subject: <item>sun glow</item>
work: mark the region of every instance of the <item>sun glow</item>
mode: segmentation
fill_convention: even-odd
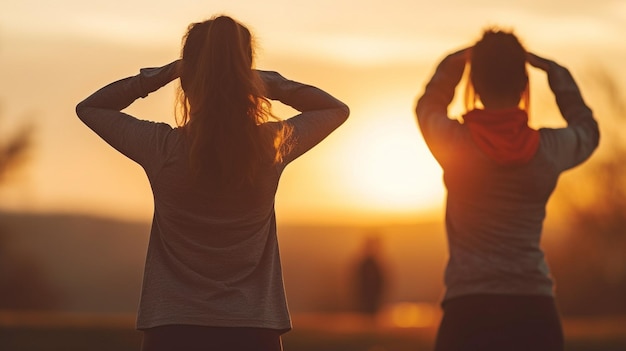
[[[434,326],[441,318],[439,309],[431,304],[427,303],[400,302],[393,305],[389,308],[389,312],[392,325],[401,328],[421,328]]]
[[[431,210],[441,204],[444,191],[441,179],[442,172],[425,145],[412,116],[407,111],[397,112],[397,104],[395,108],[380,108],[381,113],[375,118],[363,121],[357,125],[351,126],[352,132],[346,143],[347,155],[343,155],[342,172],[347,193],[351,194],[353,205],[361,209],[389,215],[406,215]],[[369,114],[376,114],[377,110],[369,110]],[[378,116],[388,116],[383,118]]]

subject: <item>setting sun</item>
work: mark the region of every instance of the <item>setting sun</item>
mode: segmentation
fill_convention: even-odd
[[[355,206],[368,210],[375,210],[382,213],[407,213],[430,209],[442,201],[443,187],[441,183],[441,170],[428,151],[418,130],[410,111],[394,106],[380,105],[380,109],[372,109],[368,112],[381,118],[371,118],[353,129],[345,148],[346,156],[342,165],[342,173],[347,178],[342,180],[351,195]]]

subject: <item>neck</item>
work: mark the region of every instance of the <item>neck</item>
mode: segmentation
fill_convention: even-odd
[[[484,99],[480,98],[483,105],[486,110],[507,109],[517,108],[519,105],[519,99]]]

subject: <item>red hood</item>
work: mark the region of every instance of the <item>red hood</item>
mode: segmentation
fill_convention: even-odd
[[[469,129],[473,140],[482,151],[489,157],[498,163],[504,165],[519,165],[529,162],[535,154],[539,145],[539,132],[533,129],[528,126],[528,116],[526,111],[517,108],[488,110],[474,109],[463,116],[465,123]]]

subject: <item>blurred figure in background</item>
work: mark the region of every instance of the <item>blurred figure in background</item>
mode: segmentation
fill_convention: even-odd
[[[250,31],[230,17],[220,16],[203,22],[191,24],[183,40],[182,59],[159,68],[141,69],[138,75],[114,82],[102,88],[77,105],[76,111],[81,120],[113,147],[142,166],[150,182],[154,197],[154,215],[147,255],[137,326],[144,334],[143,351],[174,350],[281,350],[281,334],[291,329],[291,324],[285,297],[276,231],[274,199],[281,174],[288,164],[315,146],[346,120],[350,111],[345,104],[318,88],[286,79],[278,73],[253,69],[254,48]],[[120,112],[140,97],[144,97],[180,77],[178,127],[141,120]],[[282,122],[271,114],[270,99],[279,101],[302,113]]]
[[[553,283],[540,246],[540,240],[546,205],[561,173],[584,162],[598,146],[599,131],[591,110],[587,107],[573,78],[567,69],[552,61],[527,52],[513,33],[489,28],[474,46],[449,55],[439,64],[416,107],[416,114],[424,139],[444,171],[444,181],[447,189],[446,226],[449,249],[449,259],[445,275],[446,292],[442,303],[444,314],[436,340],[436,351],[469,350],[539,350],[552,351],[563,350],[562,328],[553,296]],[[559,108],[568,125],[564,128],[534,130],[528,126],[529,89],[526,63],[547,73],[548,81]],[[447,110],[467,64],[469,68],[469,79],[465,97],[467,110],[462,123],[448,117]]]
[[[358,312],[368,316],[372,319],[376,317],[382,306],[385,293],[387,280],[382,263],[381,250],[381,240],[378,235],[372,234],[365,238],[363,245],[363,250],[357,264],[355,271],[355,281],[354,288],[357,304]]]

